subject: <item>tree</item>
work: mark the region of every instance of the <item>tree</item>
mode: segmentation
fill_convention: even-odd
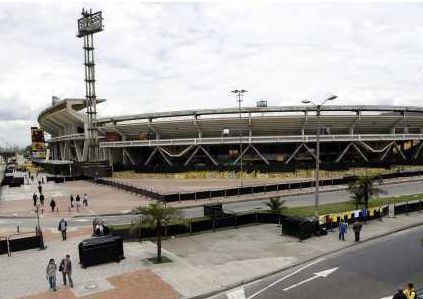
[[[357,211],[359,204],[361,204],[363,199],[361,194],[357,191],[354,190],[354,192],[352,196],[349,197],[354,201],[356,208]],[[351,190],[350,192],[352,192]]]
[[[149,223],[156,228],[157,246],[157,260],[160,264],[161,260],[161,251],[162,229],[163,225],[166,225],[169,221],[178,219],[180,216],[180,211],[172,207],[169,207],[164,204],[160,202],[156,202],[158,203],[153,203],[145,207],[139,207],[134,210],[137,213],[139,213],[145,216],[143,220],[144,222]]]
[[[353,194],[353,198],[357,200],[364,200],[366,211],[368,208],[368,202],[371,196],[377,196],[380,194],[384,194],[387,192],[382,189],[375,186],[375,181],[380,185],[381,181],[378,177],[374,176],[369,176],[365,175],[357,178],[357,180],[351,184],[350,184],[348,188],[349,192]]]
[[[265,203],[267,207],[269,207],[271,211],[279,213],[281,213],[282,210],[286,208],[285,206],[284,208],[285,200],[280,200],[280,198],[278,197],[273,197],[268,199],[270,201]]]

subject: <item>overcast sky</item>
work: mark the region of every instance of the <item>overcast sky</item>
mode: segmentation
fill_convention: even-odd
[[[318,98],[330,93],[338,95],[337,104],[421,105],[423,95],[423,4],[325,4],[237,3],[230,5],[219,3],[118,3],[92,4],[72,3],[64,4],[50,3],[0,3],[0,135],[11,144],[25,145],[30,143],[30,126],[35,125],[39,111],[51,104],[52,94],[61,98],[85,96],[82,41],[76,37],[76,21],[83,7],[103,10],[105,30],[95,35],[96,57],[97,96],[108,101],[98,106],[100,116],[117,115],[159,111],[227,107],[236,107],[236,101],[229,91],[237,88],[249,90],[242,105],[253,106],[257,100],[266,99],[269,105],[295,105],[305,98]]]

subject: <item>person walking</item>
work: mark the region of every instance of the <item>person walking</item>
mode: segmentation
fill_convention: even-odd
[[[408,299],[416,299],[416,290],[415,292],[413,283],[408,283],[407,287],[404,289],[403,293],[406,297]]]
[[[347,223],[344,222],[344,220],[340,220],[342,221],[339,224],[339,240],[345,241],[345,234],[347,230]]]
[[[61,231],[63,241],[66,240],[66,234],[67,226],[67,222],[62,218],[60,222],[59,221],[58,230]]]
[[[50,206],[53,213],[54,212],[56,205],[56,203],[53,198],[52,198],[50,202]]]
[[[355,221],[353,225],[353,230],[355,234],[355,242],[361,241],[360,240],[360,232],[362,228],[362,225],[356,218]]]
[[[83,205],[87,207],[88,205],[88,195],[86,194],[84,194],[83,201]]]
[[[44,202],[45,198],[43,193],[41,193],[39,199],[40,197],[40,203],[43,207],[44,206]]]
[[[33,197],[33,204],[35,208],[37,204],[37,200],[38,198],[35,192],[34,191],[33,195],[32,199]]]
[[[40,185],[39,184],[38,188],[40,195],[42,192],[42,186]]]
[[[73,201],[74,203],[74,198],[72,194],[70,194],[70,204],[72,209],[74,206]]]
[[[81,199],[78,193],[75,200],[76,202],[77,210],[79,210],[80,205],[80,201]]]
[[[53,291],[56,291],[56,276],[57,266],[54,260],[55,259],[50,259],[46,269],[46,276],[50,286],[50,289],[53,289]]]
[[[59,267],[59,271],[62,272],[64,286],[65,285],[67,284],[66,275],[68,278],[70,287],[73,288],[72,273],[72,266],[69,253],[67,254],[63,260],[62,258],[62,260]]]

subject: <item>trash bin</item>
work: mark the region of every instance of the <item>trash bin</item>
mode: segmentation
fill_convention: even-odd
[[[104,236],[102,237],[97,237],[84,240],[80,242],[78,246],[79,252],[80,263],[82,267],[86,267],[92,265],[105,263],[114,261],[118,262],[124,258],[123,245],[123,238],[119,236]]]

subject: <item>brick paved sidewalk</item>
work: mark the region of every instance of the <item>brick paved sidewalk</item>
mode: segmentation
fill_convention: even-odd
[[[180,295],[175,291],[164,281],[150,270],[140,270],[107,278],[107,280],[113,288],[113,289],[84,296],[87,299],[134,299],[138,298],[149,299],[175,299],[180,298]],[[60,287],[57,292],[46,292],[26,297],[22,297],[22,299],[51,299],[55,298],[68,299],[72,299],[79,298],[75,294],[72,289],[64,287]]]
[[[151,199],[126,192],[107,186],[94,184],[88,181],[80,181],[72,181],[58,184],[50,182],[42,185],[45,196],[44,210],[43,217],[52,218],[72,217],[76,215],[115,214],[126,213],[139,206],[148,204]],[[0,200],[0,216],[35,217],[35,209],[33,205],[32,195],[35,191],[38,194],[37,186],[33,184],[13,188],[3,187],[2,192],[2,200]],[[76,208],[76,202],[74,202],[74,208],[69,208],[70,204],[69,197],[73,193],[74,199],[78,193],[81,198],[81,206],[78,212]],[[59,212],[52,212],[49,205],[51,198],[55,198]],[[90,199],[87,207],[82,207],[82,198],[86,192]]]

